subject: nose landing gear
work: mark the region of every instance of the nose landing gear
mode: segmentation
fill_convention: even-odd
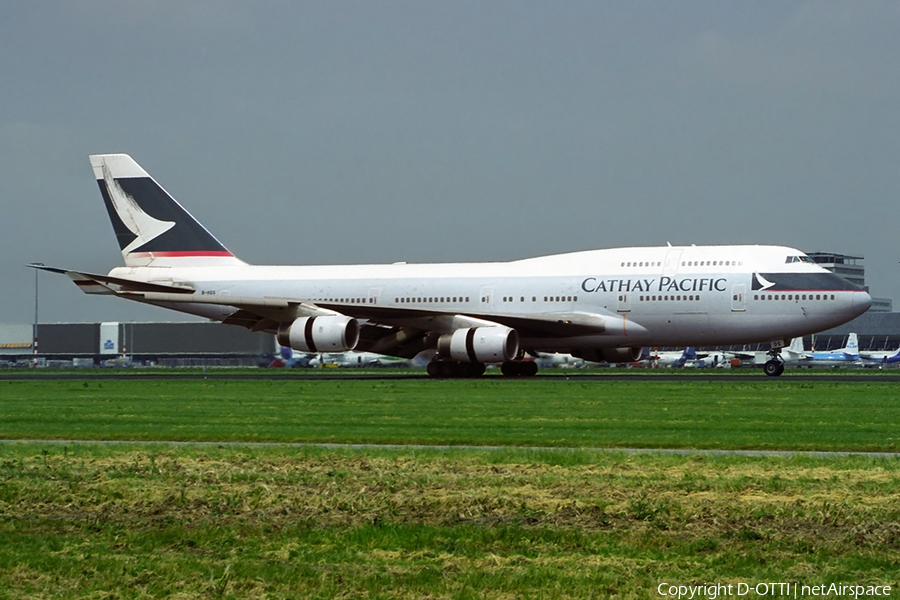
[[[763,369],[766,375],[773,377],[782,375],[785,369],[785,362],[781,355],[781,348],[772,348],[767,354],[772,357],[772,358],[765,363]]]

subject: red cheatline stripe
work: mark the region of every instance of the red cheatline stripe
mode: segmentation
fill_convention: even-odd
[[[156,251],[152,252],[142,252],[130,253],[139,256],[166,257],[233,257],[233,254],[227,251]]]

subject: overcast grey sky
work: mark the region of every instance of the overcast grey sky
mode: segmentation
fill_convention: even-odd
[[[328,2],[76,0],[63,2],[4,2],[0,30],[0,215],[3,322],[32,322],[35,278],[27,262],[105,272],[122,261],[87,159],[90,153],[128,152],[233,252],[249,263],[292,264],[506,260],[575,250],[632,245],[762,243],[864,255],[871,292],[900,301],[898,218],[900,183],[900,3],[810,1],[492,2]],[[176,313],[108,298],[87,297],[64,277],[40,274],[41,321],[170,320]]]

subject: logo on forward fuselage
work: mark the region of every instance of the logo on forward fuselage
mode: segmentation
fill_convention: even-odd
[[[724,292],[727,288],[727,279],[722,277],[718,278],[677,278],[664,276],[658,279],[626,278],[611,279],[591,277],[585,278],[581,285],[582,290],[587,293],[606,292],[610,293],[633,292],[705,292],[713,291]]]

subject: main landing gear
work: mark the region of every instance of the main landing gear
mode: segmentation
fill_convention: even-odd
[[[785,362],[781,355],[781,348],[772,348],[767,354],[772,357],[772,358],[765,363],[763,369],[766,375],[774,377],[782,375],[785,369]]]
[[[429,376],[435,378],[470,378],[479,377],[485,373],[485,365],[481,363],[474,363],[449,360],[433,360],[428,363],[426,370]]]
[[[437,378],[473,378],[482,376],[485,371],[485,365],[481,363],[474,363],[449,360],[433,360],[427,364],[427,372],[430,377]],[[536,362],[516,360],[502,363],[501,368],[502,374],[507,377],[531,377],[537,375],[538,367]]]
[[[514,361],[507,361],[501,364],[501,371],[504,376],[511,377],[531,377],[536,375],[538,371],[538,365],[533,361],[525,361],[518,360]]]

